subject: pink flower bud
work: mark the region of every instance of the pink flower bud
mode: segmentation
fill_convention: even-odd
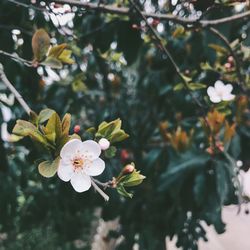
[[[105,138],[103,138],[98,141],[100,142],[98,142],[102,150],[107,150],[110,146],[110,142]]]
[[[80,125],[75,125],[74,128],[74,133],[79,133],[81,128]]]
[[[126,165],[123,169],[122,173],[125,174],[129,174],[133,172],[135,168],[132,164],[127,164],[129,165]]]

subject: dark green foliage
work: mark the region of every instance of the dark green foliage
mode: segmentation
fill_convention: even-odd
[[[34,11],[34,18],[30,19],[28,9],[6,1],[0,1],[0,49],[10,53],[15,52],[21,57],[29,60],[33,58],[31,43],[32,34],[36,28],[44,28],[59,44],[68,43],[73,53],[76,64],[63,66],[68,70],[65,78],[44,86],[42,78],[37,72],[36,68],[27,67],[0,54],[0,61],[4,66],[6,75],[36,113],[47,107],[55,110],[62,118],[65,113],[70,113],[72,117],[71,135],[75,124],[81,125],[80,135],[86,140],[93,135],[82,132],[89,128],[96,127],[103,121],[112,121],[118,118],[122,119],[124,130],[131,136],[125,141],[106,152],[106,168],[100,179],[105,180],[118,175],[124,164],[124,159],[118,158],[122,148],[129,152],[129,162],[135,162],[137,168],[147,179],[133,191],[133,199],[122,199],[114,190],[106,190],[111,197],[109,203],[105,203],[93,190],[79,194],[57,178],[48,179],[41,177],[38,173],[37,165],[44,159],[45,152],[40,147],[27,138],[14,144],[0,141],[0,232],[8,232],[8,238],[3,244],[4,249],[49,249],[75,249],[72,242],[76,239],[81,239],[87,242],[86,250],[90,248],[95,207],[103,207],[103,219],[120,217],[121,229],[117,234],[126,236],[124,241],[118,248],[122,250],[130,250],[135,242],[144,250],[164,250],[165,236],[178,236],[178,245],[186,249],[197,249],[197,240],[202,239],[206,240],[206,233],[201,222],[214,226],[218,233],[223,233],[225,229],[221,216],[222,206],[230,204],[236,204],[241,197],[236,195],[234,190],[239,190],[237,160],[242,160],[244,171],[250,167],[249,148],[250,129],[247,123],[239,125],[227,151],[211,155],[205,151],[208,147],[207,138],[199,122],[199,118],[207,113],[212,105],[209,101],[205,89],[220,78],[234,85],[234,94],[241,94],[236,73],[227,72],[223,67],[230,53],[221,54],[207,45],[216,44],[225,48],[222,42],[205,30],[188,31],[176,37],[172,36],[178,26],[164,22],[165,31],[161,34],[184,75],[192,80],[191,91],[206,108],[201,109],[191,97],[189,91],[183,86],[178,90],[174,89],[181,82],[172,64],[154,44],[152,40],[142,39],[140,30],[132,28],[133,24],[139,25],[140,21],[137,17],[119,17],[92,11],[78,10],[74,19],[74,32],[75,39],[58,31],[51,20],[47,22],[40,11]],[[169,141],[164,141],[160,132],[159,123],[168,120],[168,132],[175,131],[179,125],[187,131],[195,130],[191,147],[183,152],[176,152],[170,145]],[[243,20],[219,26],[220,31],[232,42],[236,39],[242,40],[242,33],[247,34],[245,45],[249,45],[249,21]],[[7,130],[11,132],[17,119],[27,120],[27,116],[16,101],[10,108],[13,113]],[[234,9],[223,5],[207,14],[207,18],[213,19],[233,15]],[[219,107],[228,114],[226,119],[231,123],[235,121],[236,105],[232,102]],[[242,56],[242,49],[238,43],[234,49],[240,57],[243,75],[248,76],[249,61]],[[23,46],[17,46],[12,38],[12,28],[20,29]],[[206,10],[215,1],[197,1],[195,8],[199,10]],[[74,88],[76,79],[80,85],[84,84],[84,91]],[[0,81],[0,93],[9,93]],[[168,2],[166,9],[170,11],[176,8]],[[114,155],[116,150],[118,156],[112,160],[107,158]],[[126,66],[120,58],[120,52],[126,61]],[[110,47],[112,43],[116,45],[114,50]],[[61,70],[54,70],[59,74]],[[31,3],[27,0],[22,2]]]

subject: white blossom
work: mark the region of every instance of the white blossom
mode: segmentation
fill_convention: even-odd
[[[209,97],[211,102],[216,103],[218,103],[222,101],[230,101],[234,99],[235,97],[236,96],[232,94],[233,87],[231,84],[227,84],[225,85],[222,81],[218,80],[217,80],[214,85],[214,87],[210,86],[207,90],[207,93]]]
[[[101,138],[103,139],[100,139],[98,143],[100,146],[102,150],[107,150],[110,146],[110,142],[105,138]]]
[[[101,153],[101,149],[100,145],[96,142],[92,140],[88,140],[83,142],[78,139],[73,139],[66,143],[61,150],[60,155],[61,159],[59,165],[57,173],[60,179],[66,182],[70,181],[75,191],[79,192],[83,192],[88,190],[91,186],[91,176],[95,176],[99,175],[103,172],[105,168],[105,164],[103,160],[99,158]]]

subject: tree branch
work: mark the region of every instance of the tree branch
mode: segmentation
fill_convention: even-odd
[[[188,85],[188,83],[181,72],[180,68],[179,68],[171,54],[167,48],[163,45],[162,40],[161,38],[153,27],[149,24],[147,19],[140,10],[138,6],[132,1],[134,0],[129,0],[129,3],[132,5],[135,10],[141,17],[144,21],[146,25],[149,29],[153,36],[156,40],[158,46],[164,53],[169,59],[174,67],[176,71],[176,72],[184,84],[186,89],[188,90],[190,95],[195,102],[199,107],[203,109],[203,106],[199,100],[194,95],[190,89]],[[205,113],[204,109],[203,112]]]
[[[105,201],[108,201],[109,200],[109,196],[102,191],[97,185],[94,180],[95,179],[91,177],[91,181],[92,185],[97,192],[103,197]]]
[[[13,93],[15,97],[23,108],[28,115],[30,115],[31,111],[31,109],[28,105],[24,100],[20,93],[18,92],[8,79],[5,74],[4,69],[2,64],[0,64],[0,78],[9,90]]]
[[[29,67],[33,67],[32,64],[32,62],[22,58],[15,54],[13,54],[0,50],[0,54],[1,54],[5,56],[9,57],[14,60],[18,62],[20,62]]]
[[[230,43],[226,37],[220,32],[216,29],[212,27],[209,27],[208,30],[213,34],[216,36],[222,41],[229,51],[232,57],[234,58],[236,71],[238,80],[239,80],[239,84],[244,92],[246,89],[244,83],[243,75],[241,73],[240,62],[238,57],[233,49],[230,44]]]
[[[141,13],[147,18],[151,17],[152,18],[160,20],[171,21],[182,25],[185,26],[191,25],[192,26],[198,26],[207,27],[214,26],[235,21],[240,19],[249,18],[250,18],[250,10],[243,13],[233,15],[233,16],[218,19],[210,20],[200,20],[199,18],[187,19],[189,18],[184,18],[170,14],[149,13],[142,11]],[[77,0],[46,0],[44,1],[48,3],[55,2],[61,4],[68,4],[72,6],[75,6],[84,8],[88,10],[97,10],[106,13],[129,16],[130,12],[129,8],[123,7],[117,7],[113,5],[106,5],[102,4],[85,2],[81,2]]]

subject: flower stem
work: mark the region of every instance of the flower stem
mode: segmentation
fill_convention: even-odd
[[[97,185],[93,179],[92,177],[91,180],[92,185],[97,192],[103,197],[105,201],[108,201],[109,200],[109,196],[105,193],[104,194],[103,190],[100,189]]]

